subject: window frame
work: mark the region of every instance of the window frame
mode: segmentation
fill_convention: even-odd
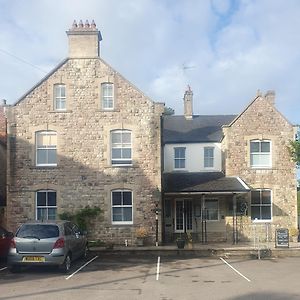
[[[268,222],[272,222],[273,216],[273,210],[272,205],[273,207],[272,194],[272,190],[270,189],[253,189],[255,190],[251,190],[250,203],[251,217],[251,221],[255,223],[259,223],[260,222],[264,223]],[[270,209],[270,219],[262,219],[262,207],[269,207]],[[263,196],[262,198],[262,193],[267,191],[269,192],[270,202],[269,204],[263,204],[262,202]],[[259,192],[260,194],[260,203],[258,204],[253,204],[252,201],[253,203],[252,193],[255,192]],[[260,209],[260,219],[256,218],[253,218],[253,207],[259,207]]]
[[[174,169],[177,170],[182,170],[186,169],[186,147],[175,147],[173,148],[174,154]],[[180,153],[176,153],[176,151],[183,150],[184,155],[182,157]],[[179,166],[176,166],[177,161],[179,164]],[[184,164],[183,168],[181,164],[182,163]],[[176,155],[178,154],[178,156]]]
[[[36,166],[41,167],[48,166],[52,167],[56,167],[57,165],[57,138],[58,136],[56,131],[52,130],[43,130],[39,131],[36,131],[35,134],[35,158]],[[48,157],[48,151],[51,150],[55,150],[55,158],[56,162],[54,163],[39,163],[38,160],[38,152],[43,150],[47,151],[46,153],[47,161],[49,161]],[[40,145],[38,143],[38,137],[39,135],[56,136],[56,145],[44,145],[46,146]]]
[[[132,131],[127,129],[118,129],[114,130],[110,130],[110,143],[111,165],[116,167],[123,166],[132,166],[133,158],[132,160],[133,155],[132,142]],[[121,139],[120,143],[113,143],[113,134],[121,134]],[[126,133],[130,133],[130,143],[127,143],[123,142],[123,134],[125,134]],[[121,156],[117,158],[113,158],[113,150],[118,150],[116,149],[120,149]],[[123,155],[123,151],[126,149],[130,149],[130,158],[124,158]],[[123,161],[125,163],[119,163]]]
[[[102,110],[106,111],[110,111],[114,110],[115,105],[114,88],[114,83],[110,82],[104,82],[102,83],[101,84],[101,106]],[[107,91],[110,90],[106,88],[109,86],[113,87],[111,88],[112,92],[111,95],[104,95],[104,91],[107,90]],[[108,105],[107,107],[107,104],[111,104],[113,106]]]
[[[206,222],[207,221],[211,222],[215,222],[220,221],[220,214],[219,199],[215,198],[206,198],[205,201],[204,205],[205,209],[206,213],[207,211],[207,216],[204,216],[204,213],[202,209],[201,212],[201,216],[202,220],[205,220],[206,217]],[[213,209],[210,210],[216,210],[217,212],[217,219],[211,219],[207,218],[208,215],[209,217],[208,209],[206,207],[207,202],[216,202],[217,204],[217,208]]]
[[[271,140],[265,139],[252,139],[254,140],[250,140],[249,147],[250,145],[249,153],[250,151],[250,167],[254,169],[267,169],[272,168],[272,144]],[[269,163],[267,164],[255,164],[253,163],[254,159],[253,159],[255,156],[259,158],[257,159],[260,160],[262,156],[263,157],[269,157]],[[261,151],[262,149],[262,143],[269,143],[269,152],[265,152]],[[251,149],[252,143],[259,143],[259,151],[252,151]]]
[[[66,89],[66,85],[62,83],[58,84],[54,84],[53,88],[53,92],[54,110],[57,111],[66,111],[67,109],[67,103]],[[58,103],[62,104],[63,102],[64,104],[64,108],[58,108]],[[61,90],[62,86],[64,89],[64,95],[66,96],[61,96]],[[59,88],[59,96],[57,93],[57,88]]]
[[[132,225],[133,223],[133,191],[129,189],[115,189],[111,190],[111,221],[112,225]],[[114,208],[121,208],[122,210],[122,221],[115,221],[114,218]],[[114,193],[118,193],[120,192],[121,194],[121,198],[122,204],[118,205],[113,205],[113,195]],[[124,199],[123,194],[125,192],[130,192],[131,194],[131,205],[125,204],[123,204]],[[129,221],[124,220],[124,214],[123,209],[126,208],[131,208],[131,220]]]
[[[37,190],[35,193],[35,219],[38,220],[55,220],[57,217],[57,191],[52,189],[43,189],[41,190]],[[38,205],[38,193],[46,193],[46,205]],[[38,209],[45,209],[46,211],[46,213],[47,219],[39,219],[38,216]],[[48,202],[49,197],[48,194],[51,193],[55,193],[55,206],[51,205],[49,205],[49,200]],[[55,209],[55,218],[53,219],[49,219],[49,209]]]
[[[205,146],[203,149],[203,165],[205,169],[210,169],[214,168],[215,162],[215,147],[211,146]],[[212,156],[207,156],[206,154],[206,150],[212,150]],[[207,162],[211,163],[213,165],[207,165],[206,166]]]

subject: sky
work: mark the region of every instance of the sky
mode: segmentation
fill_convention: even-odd
[[[100,56],[109,64],[153,100],[164,103],[175,110],[176,114],[183,114],[183,96],[188,84],[194,92],[194,114],[239,114],[253,100],[259,90],[264,94],[269,90],[274,90],[276,94],[275,104],[278,110],[293,124],[300,124],[300,33],[300,0],[294,0],[56,0],[0,0],[0,70],[0,99],[6,99],[9,105],[14,103],[66,57],[68,52],[68,42],[66,32],[71,27],[74,20],[94,20],[103,37]]]

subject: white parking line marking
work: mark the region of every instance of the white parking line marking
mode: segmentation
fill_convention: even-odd
[[[247,278],[247,277],[242,274],[232,266],[225,260],[221,257],[219,258],[228,266],[238,274],[249,282],[251,282],[251,280]]]
[[[90,260],[78,269],[73,273],[72,274],[65,278],[67,280],[71,278],[72,277],[86,266],[99,257],[97,256],[96,256]]]
[[[2,268],[1,267],[0,271],[2,271],[8,268],[6,267]]]
[[[159,280],[160,264],[160,256],[158,256],[157,264],[156,279],[157,280]]]

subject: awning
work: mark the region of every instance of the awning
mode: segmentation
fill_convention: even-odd
[[[163,189],[165,194],[197,194],[220,193],[218,194],[227,193],[246,193],[250,191],[250,189],[247,185],[241,178],[233,176],[226,176],[221,172],[175,172],[173,173],[167,173],[163,174]]]

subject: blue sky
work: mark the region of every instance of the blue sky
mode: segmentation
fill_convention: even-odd
[[[101,44],[101,57],[152,99],[156,101],[165,102],[167,106],[174,108],[177,114],[182,114],[183,105],[182,100],[186,85],[190,85],[194,93],[194,114],[236,114],[241,112],[255,96],[258,88],[264,93],[268,90],[276,90],[276,107],[294,124],[300,124],[300,48],[300,1],[296,0],[150,0],[22,0],[0,0],[0,24],[1,28],[0,43],[0,97],[12,104],[61,61],[67,56],[67,37],[65,31],[70,28],[74,20],[94,20],[103,37]]]

